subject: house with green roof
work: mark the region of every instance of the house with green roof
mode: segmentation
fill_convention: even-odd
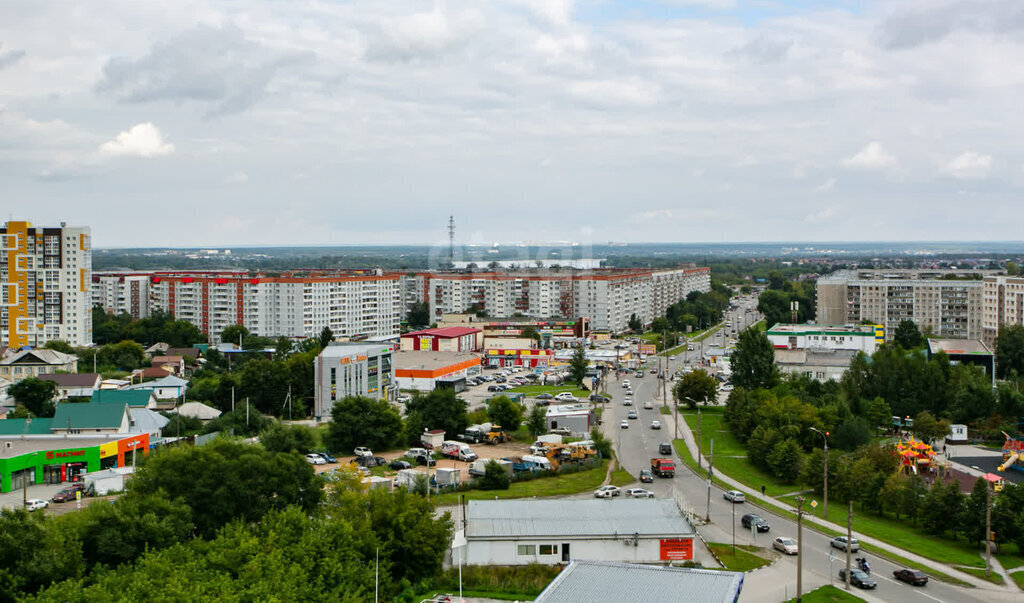
[[[32,418],[30,419],[10,419],[0,420],[0,437],[5,436],[30,435],[50,434],[52,419],[48,418]]]
[[[157,404],[157,398],[152,390],[137,389],[133,390],[126,389],[120,390],[108,390],[100,389],[93,392],[91,402],[99,404],[126,404],[132,408],[156,408]]]
[[[125,403],[61,403],[57,405],[50,429],[50,433],[57,434],[108,434],[129,433],[131,425],[131,417],[129,411],[129,405]]]

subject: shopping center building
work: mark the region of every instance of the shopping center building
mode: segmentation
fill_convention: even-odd
[[[34,484],[56,484],[80,480],[85,473],[132,465],[134,453],[148,454],[150,443],[149,433],[126,435],[122,434],[100,435],[67,435],[55,436],[49,433],[48,420],[37,420],[33,422],[45,423],[47,433],[32,433],[17,435],[0,434],[0,492],[10,492]]]

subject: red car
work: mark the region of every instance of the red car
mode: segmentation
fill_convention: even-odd
[[[84,492],[85,489],[83,484],[75,484],[62,489],[53,496],[51,500],[58,503],[76,500],[76,492]]]
[[[929,578],[922,571],[918,570],[904,568],[893,572],[894,577],[898,580],[903,581],[916,586],[922,586],[927,584]]]

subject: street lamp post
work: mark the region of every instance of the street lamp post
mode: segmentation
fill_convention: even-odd
[[[823,432],[811,426],[810,430],[822,435],[824,442],[824,489],[823,512],[824,517],[827,521],[828,515],[828,447],[827,438],[829,432]]]

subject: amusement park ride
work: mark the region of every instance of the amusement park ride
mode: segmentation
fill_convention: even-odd
[[[1002,450],[1003,456],[1003,463],[996,469],[1001,472],[1009,468],[1015,470],[1024,472],[1024,440],[1019,440],[1014,438],[1007,433],[1003,432],[1006,437]]]

